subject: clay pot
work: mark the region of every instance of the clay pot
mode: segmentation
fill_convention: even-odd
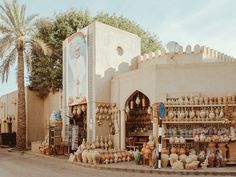
[[[186,162],[187,156],[184,154],[182,154],[179,156],[179,160],[185,164]]]
[[[208,148],[215,148],[216,144],[212,142],[208,144]]]
[[[174,153],[170,155],[170,165],[172,166],[178,159],[178,155],[175,153]]]
[[[192,109],[191,112],[189,114],[189,118],[192,119],[194,118],[195,114],[195,113]]]
[[[203,101],[204,101],[203,97],[200,97],[199,100],[199,104],[202,105],[203,105]]]
[[[166,148],[162,148],[161,153],[164,154],[168,154],[168,150]]]
[[[199,99],[198,97],[194,97],[194,104],[197,105],[198,105]]]
[[[170,141],[169,139],[170,144],[176,143],[175,142],[175,137],[170,137]]]
[[[139,165],[141,157],[141,154],[138,149],[134,152],[134,157],[136,165]]]
[[[162,154],[161,159],[161,165],[164,169],[165,168],[168,166],[169,160],[169,155],[167,154]]]
[[[205,110],[201,110],[200,112],[200,116],[201,118],[205,118],[206,114]]]
[[[226,104],[227,100],[227,99],[226,95],[224,98],[223,96],[223,103]]]
[[[171,149],[171,154],[175,154],[177,151],[177,149],[173,147]]]
[[[146,148],[146,143],[144,143],[141,151],[142,153],[143,155]]]
[[[168,117],[171,121],[173,119],[174,115],[173,111],[171,110],[169,111],[168,112]]]
[[[208,105],[208,97],[204,97],[204,104],[207,105]]]
[[[181,148],[180,147],[179,154],[185,154],[186,152],[185,148]]]
[[[218,104],[222,104],[223,102],[223,98],[222,97],[218,97],[217,100]]]
[[[112,160],[114,160],[115,157],[113,153],[110,153],[109,155],[109,159]]]
[[[144,152],[144,157],[145,159],[149,159],[150,154],[152,153],[150,149],[148,148],[146,148]]]
[[[87,156],[88,163],[92,164],[93,162],[92,155],[93,157],[93,152],[92,151],[88,151]]]
[[[88,150],[84,150],[82,153],[82,161],[83,163],[87,163],[88,161],[87,156]]]
[[[211,108],[211,112],[210,110],[209,116],[210,120],[213,120],[215,118],[215,114]]]
[[[92,155],[93,164],[95,165],[100,163],[101,156],[99,152],[98,151],[94,151]]]

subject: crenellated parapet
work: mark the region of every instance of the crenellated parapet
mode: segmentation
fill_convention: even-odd
[[[167,62],[168,59],[177,60],[174,62],[177,62],[181,60],[181,58],[189,58],[189,60],[184,59],[186,60],[182,61],[182,63],[186,63],[190,62],[191,58],[191,57],[198,56],[199,56],[197,61],[195,58],[194,62],[200,63],[205,62],[209,63],[228,62],[236,62],[236,58],[233,57],[205,46],[201,46],[197,44],[193,46],[189,45],[186,46],[185,49],[181,46],[179,46],[179,48],[177,52],[171,52],[164,48],[155,52],[146,53],[146,54],[139,56],[138,57],[138,62],[139,64],[152,60],[158,60],[160,61],[156,63],[162,64],[166,64],[170,62]],[[166,62],[162,62],[161,60],[166,60]]]

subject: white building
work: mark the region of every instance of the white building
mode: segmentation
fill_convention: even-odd
[[[159,102],[166,102],[167,98],[177,98],[181,96],[218,97],[222,96],[235,95],[236,89],[236,77],[235,73],[236,65],[236,59],[204,46],[197,45],[191,46],[187,46],[184,50],[180,50],[176,53],[171,53],[164,49],[141,56],[141,41],[138,36],[95,21],[94,23],[81,30],[88,36],[88,81],[88,101],[87,105],[88,109],[87,116],[87,135],[91,140],[95,140],[96,136],[107,136],[111,133],[109,124],[110,122],[103,117],[104,113],[96,112],[96,107],[112,108],[105,104],[116,104],[118,112],[115,116],[108,118],[114,125],[115,129],[114,140],[114,144],[116,148],[124,149],[126,145],[127,133],[126,126],[127,114],[124,110],[128,107],[130,108],[130,101],[135,101],[131,104],[136,104],[136,98],[139,97],[142,103],[142,98],[145,99],[145,105],[140,109],[146,111],[148,107]],[[150,122],[153,135],[157,137],[157,124]],[[144,116],[149,116],[143,113]]]

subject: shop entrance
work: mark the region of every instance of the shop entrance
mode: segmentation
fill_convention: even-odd
[[[136,91],[127,99],[125,107],[126,117],[126,148],[129,149],[141,148],[144,142],[147,142],[148,140],[149,135],[152,134],[152,128],[151,117],[148,113],[147,111],[150,105],[150,101],[148,97],[140,91]]]
[[[80,145],[82,142],[84,137],[86,140],[87,136],[87,105],[85,104],[81,104],[83,105],[79,105],[71,106],[71,108],[70,110],[73,116],[72,117],[70,120],[70,124],[72,133],[72,150],[73,150],[77,149],[78,145]]]

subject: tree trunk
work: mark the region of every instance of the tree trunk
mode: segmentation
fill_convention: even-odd
[[[17,149],[21,150],[25,150],[26,148],[26,115],[25,100],[25,96],[24,77],[24,66],[23,51],[24,45],[23,40],[19,40],[17,44],[18,60],[17,73],[18,91],[18,111],[17,128],[16,145]]]

